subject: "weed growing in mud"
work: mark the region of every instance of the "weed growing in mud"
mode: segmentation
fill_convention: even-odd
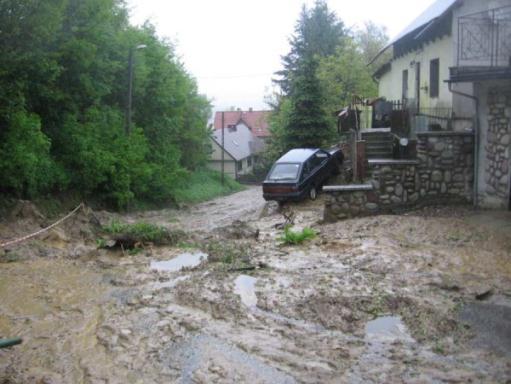
[[[248,265],[250,256],[249,255],[249,251],[247,246],[243,244],[224,242],[226,241],[210,241],[203,246],[203,250],[208,254],[208,260],[211,262],[219,262],[230,265],[237,264]]]
[[[96,246],[99,248],[106,248],[107,244],[107,240],[106,240],[102,238],[97,238],[96,241]]]
[[[114,220],[102,228],[105,233],[109,234],[118,240],[122,239],[127,244],[137,245],[135,244],[151,243],[163,245],[164,244],[174,244],[185,237],[184,231],[169,231],[167,228],[144,222],[139,222],[131,224],[122,223],[118,221]],[[99,240],[98,245],[102,242]]]
[[[0,256],[0,262],[8,263],[20,261],[21,259],[20,255],[16,252],[7,252],[9,253],[5,253]]]
[[[284,244],[289,245],[298,245],[302,243],[307,240],[312,239],[316,237],[316,232],[312,229],[307,227],[300,231],[296,232],[291,230],[291,226],[286,226],[284,229],[284,234],[279,238]]]
[[[168,234],[168,232],[166,228],[143,222],[140,222],[132,224],[125,224],[114,220],[108,225],[103,227],[103,229],[106,233],[113,234],[122,234],[130,236],[139,239],[140,241],[153,242],[157,242],[165,239]]]

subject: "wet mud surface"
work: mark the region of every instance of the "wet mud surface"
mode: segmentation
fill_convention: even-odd
[[[298,246],[283,246],[280,239],[285,218],[274,205],[265,204],[257,188],[181,210],[162,210],[121,216],[97,213],[103,223],[114,217],[129,221],[142,220],[190,232],[190,240],[175,247],[146,247],[136,254],[96,249],[94,236],[83,226],[84,218],[52,235],[1,255],[0,274],[0,337],[21,336],[24,344],[0,351],[0,382],[5,383],[380,383],[505,383],[511,380],[510,322],[511,310],[511,216],[505,212],[477,212],[467,208],[430,208],[401,215],[369,217],[322,225],[322,201],[296,203],[284,208],[287,217],[292,219],[296,228],[313,227],[318,234],[316,238]],[[27,219],[16,229],[6,219],[0,226],[6,238],[39,225]]]

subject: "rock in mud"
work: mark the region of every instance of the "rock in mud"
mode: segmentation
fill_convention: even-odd
[[[259,235],[259,230],[254,228],[247,223],[239,220],[235,220],[232,224],[221,228],[218,228],[215,232],[220,236],[227,239],[233,239],[237,240],[244,239],[258,239]]]

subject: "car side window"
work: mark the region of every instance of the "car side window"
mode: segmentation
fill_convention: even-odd
[[[324,152],[322,151],[320,151],[317,153],[310,159],[312,167],[310,168],[314,169],[320,166],[328,159],[328,155]]]
[[[301,177],[301,181],[305,180],[310,174],[311,172],[311,167],[310,160],[309,160],[304,163]]]

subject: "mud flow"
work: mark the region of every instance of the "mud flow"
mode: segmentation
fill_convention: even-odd
[[[254,187],[233,195],[181,210],[169,209],[123,215],[101,212],[83,214],[39,239],[0,252],[0,337],[23,337],[23,344],[0,350],[0,383],[395,383],[505,383],[511,381],[511,215],[500,212],[478,212],[466,207],[425,209],[401,215],[383,215],[328,224],[321,223],[323,199],[290,204],[282,208],[262,201],[260,189]],[[185,232],[188,237],[170,246],[143,244],[133,250],[100,248],[97,227],[114,219],[129,223],[142,221]],[[43,226],[49,220],[27,207],[14,217],[5,217],[0,224],[0,237],[7,240]],[[316,237],[298,245],[285,245],[282,240],[284,224],[291,224],[296,231],[309,227],[316,231]]]

